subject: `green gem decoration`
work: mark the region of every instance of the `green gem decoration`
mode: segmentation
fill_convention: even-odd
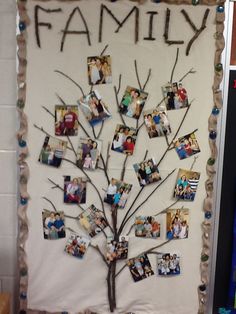
[[[27,273],[27,269],[23,268],[20,270],[20,274],[23,278],[23,276],[27,276],[28,272]]]
[[[223,67],[222,63],[219,63],[215,65],[215,71],[218,72],[222,71]]]
[[[209,257],[207,254],[203,254],[201,257],[201,261],[204,262],[208,261]]]
[[[198,0],[192,0],[192,5],[196,6],[197,5],[198,5],[200,1]]]
[[[18,99],[17,102],[17,107],[21,109],[23,109],[25,105],[24,101],[22,99]]]
[[[209,158],[207,162],[207,164],[211,166],[214,165],[215,161],[215,159],[213,158]]]

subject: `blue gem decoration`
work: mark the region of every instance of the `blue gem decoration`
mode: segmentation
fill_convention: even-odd
[[[211,212],[207,211],[206,213],[205,211],[205,217],[206,219],[210,219],[212,216]]]
[[[224,11],[224,6],[220,5],[219,5],[216,10],[217,10],[218,13],[223,13]]]
[[[25,30],[26,29],[26,25],[25,22],[21,21],[19,24],[19,29],[21,32]]]
[[[217,132],[215,131],[211,131],[209,134],[209,138],[212,140],[216,139],[217,135]]]
[[[28,201],[26,198],[21,198],[20,202],[22,206],[23,205],[26,205]]]
[[[27,314],[25,310],[20,310],[19,314]]]
[[[212,114],[215,115],[215,116],[219,114],[220,110],[216,107],[215,106],[212,110]]]
[[[26,292],[21,292],[20,297],[20,298],[24,300],[27,299],[27,295]]]
[[[156,3],[160,3],[162,1],[160,0],[152,0],[152,2]]]
[[[26,141],[22,140],[19,140],[19,145],[21,148],[26,147]]]

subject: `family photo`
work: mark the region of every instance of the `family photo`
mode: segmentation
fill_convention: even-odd
[[[90,237],[93,237],[100,233],[101,231],[107,227],[107,223],[101,211],[97,209],[94,205],[92,205],[82,213],[79,216],[79,221],[81,225],[88,233]]]
[[[171,131],[170,123],[168,119],[167,113],[166,111],[162,111],[155,109],[150,110],[144,111],[144,120],[148,133],[149,137],[151,138],[170,135]]]
[[[196,138],[195,133],[191,133],[179,138],[179,139],[174,142],[174,146],[177,153],[180,159],[184,159],[196,154],[200,152],[199,144],[198,143]]]
[[[65,238],[66,235],[65,230],[64,216],[64,212],[54,212],[46,211],[46,210],[42,212],[42,217],[43,227],[44,239],[54,240],[55,239]]]
[[[111,115],[106,105],[103,101],[98,91],[97,92],[96,90],[83,97],[78,101],[78,105],[79,105],[86,119],[92,127],[111,117]]]
[[[105,194],[104,202],[108,203],[109,204],[113,207],[115,208],[119,208],[123,209],[124,208],[126,203],[129,196],[129,194],[132,188],[132,185],[116,179],[112,178],[108,187],[106,191],[106,196]]]
[[[135,236],[137,237],[152,238],[156,238],[160,237],[160,224],[156,218],[157,217],[151,216],[137,216],[135,219],[135,224],[134,222],[135,230]]]
[[[87,238],[83,236],[81,236],[76,233],[71,233],[71,234],[66,244],[65,248],[65,252],[72,256],[76,257],[77,258],[82,259],[84,256],[90,243],[90,240]]]
[[[102,142],[98,140],[93,140],[90,138],[80,138],[79,146],[77,152],[77,166],[84,169],[89,170],[95,170],[97,167],[102,147]]]
[[[154,158],[151,158],[151,159],[144,161],[138,164],[134,164],[133,167],[135,171],[141,187],[158,181],[161,180],[161,175],[160,177],[159,171],[157,167],[156,162]]]
[[[64,203],[73,204],[82,204],[86,203],[86,187],[87,181],[85,178],[66,176],[64,176]]]
[[[189,170],[179,169],[176,185],[174,193],[174,197],[175,197],[182,200],[190,201],[194,201],[195,196],[196,194],[198,183],[199,183],[200,173],[198,172],[193,171]]]
[[[67,144],[67,142],[54,138],[50,136],[46,136],[44,142],[43,146],[40,153],[38,161],[43,164],[59,168],[58,167],[60,166],[66,150]]]
[[[189,105],[187,92],[185,88],[183,86],[181,82],[177,83],[177,82],[171,84],[169,83],[166,85],[162,87],[163,94],[165,101],[167,109],[168,110],[172,110],[184,108],[188,106]]]
[[[148,96],[148,93],[145,92],[129,86],[127,86],[120,104],[119,107],[120,112],[125,115],[132,118],[139,119],[140,116]]]
[[[78,134],[78,106],[66,106],[56,105],[55,108],[55,135],[58,136],[77,136]]]
[[[119,238],[119,241],[115,241],[113,237],[108,237],[107,240],[107,249],[106,258],[108,263],[117,259],[117,260],[122,259],[127,259],[128,253],[128,236],[121,235]]]
[[[137,282],[154,275],[154,273],[148,257],[146,253],[135,258],[129,259],[127,262],[129,269],[134,281]]]
[[[137,136],[137,132],[136,129],[122,125],[118,124],[116,127],[115,134],[113,138],[112,145],[111,149],[114,151],[130,155],[133,155],[134,150]]]
[[[188,238],[189,232],[189,209],[182,208],[180,209],[171,209],[167,210],[166,215],[166,221],[167,239],[183,239]]]
[[[95,56],[89,57],[87,58],[88,72],[89,85],[105,84],[112,83],[112,78],[111,61],[111,57],[108,55],[104,56]]]
[[[167,276],[172,275],[172,276],[181,274],[180,273],[180,257],[178,254],[174,253],[173,254],[169,253],[158,253],[157,256],[157,271],[158,275],[163,276]]]

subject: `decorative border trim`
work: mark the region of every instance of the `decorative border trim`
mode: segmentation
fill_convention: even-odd
[[[211,155],[207,162],[206,170],[208,177],[205,183],[206,195],[204,202],[203,209],[205,218],[202,224],[202,234],[203,246],[201,256],[200,268],[201,284],[198,288],[199,304],[198,314],[202,314],[206,313],[207,294],[207,289],[209,282],[209,270],[210,246],[211,220],[213,209],[213,203],[214,179],[216,172],[215,167],[218,151],[216,143],[218,118],[223,102],[222,93],[220,87],[223,77],[223,67],[221,61],[221,57],[225,44],[224,35],[223,37],[225,15],[224,10],[224,0],[151,0],[155,3],[163,2],[170,4],[209,5],[218,5],[216,8],[216,29],[215,38],[216,47],[214,63],[215,72],[213,86],[213,106],[211,114],[208,120],[209,140]],[[28,153],[28,149],[26,140],[28,128],[27,118],[24,112],[24,108],[26,100],[26,83],[27,51],[27,27],[30,23],[26,8],[27,0],[17,0],[19,19],[17,42],[18,49],[17,54],[19,63],[17,76],[18,92],[17,109],[18,107],[20,126],[17,135],[19,147],[18,163],[19,167],[19,192],[20,196],[18,210],[19,229],[18,244],[18,259],[20,278],[19,296],[20,298],[20,309],[19,314],[35,314],[42,313],[41,311],[35,311],[27,310],[28,269],[25,248],[26,241],[28,237],[28,227],[27,208],[29,197],[27,190],[27,184],[29,176],[29,169],[26,160]],[[60,2],[76,2],[81,0],[56,0]],[[141,4],[148,0],[129,0]],[[81,314],[97,314],[88,310]],[[52,0],[39,0],[42,2],[47,2]],[[115,2],[118,0],[106,0],[110,2]],[[61,312],[65,314],[68,312]]]

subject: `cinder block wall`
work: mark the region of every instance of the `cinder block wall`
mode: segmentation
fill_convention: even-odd
[[[16,7],[15,0],[0,0],[0,292],[10,292],[12,297],[12,314],[18,313],[15,306],[18,297],[17,292],[17,282],[16,278],[17,272],[16,248],[17,244],[17,184],[16,149],[17,147],[15,137],[17,128],[16,97],[16,42],[15,38],[16,30]]]

